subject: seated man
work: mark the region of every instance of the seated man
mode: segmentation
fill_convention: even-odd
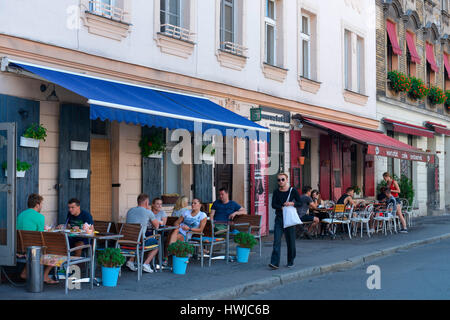
[[[296,209],[302,222],[313,222],[309,227],[307,232],[305,232],[305,237],[309,239],[311,238],[311,233],[310,233],[313,228],[316,228],[320,221],[318,217],[316,217],[312,214],[309,213],[309,209],[317,209],[317,203],[315,203],[311,197],[312,188],[308,186],[304,186],[302,192],[304,193],[300,197],[301,206]]]
[[[150,230],[152,227],[158,230],[160,223],[151,210],[149,210],[149,196],[146,194],[140,194],[137,199],[138,206],[130,209],[127,213],[126,223],[138,223],[147,228],[145,236],[148,236],[152,234]],[[149,252],[143,264],[143,271],[150,273],[154,272],[152,268],[150,267],[150,263],[158,252],[158,248]],[[131,257],[126,265],[129,269],[133,271],[138,271],[134,264],[135,257]],[[149,246],[158,244],[158,241],[154,238],[146,239],[145,246]]]
[[[90,213],[81,209],[80,204],[80,200],[76,199],[77,198],[73,198],[68,201],[68,208],[69,212],[68,212],[66,220],[65,225],[58,227],[71,228],[76,230],[78,229],[82,229],[84,224],[86,223],[93,226],[93,219]],[[69,237],[69,243],[71,248],[88,244],[89,240],[85,238],[75,237]],[[76,256],[81,256],[81,250],[77,250],[74,254]]]
[[[42,208],[43,204],[43,197],[38,194],[30,194],[28,198],[28,209],[20,213],[17,218],[17,230],[34,231],[38,231],[43,232],[45,224],[45,217],[40,212]],[[49,274],[52,269],[52,266],[46,266],[44,272],[44,282],[48,284],[55,284],[59,281],[55,281],[49,278]],[[26,279],[26,266],[22,272],[20,276],[22,279]]]
[[[210,218],[212,222],[213,221],[224,222],[224,221],[233,220],[236,215],[242,215],[246,214],[246,210],[237,203],[229,199],[229,194],[227,189],[221,188],[219,191],[219,199],[214,202],[211,208]],[[223,224],[215,225],[215,231],[220,231],[228,228]]]
[[[346,189],[346,193],[341,196],[336,203],[337,204],[344,204],[346,208],[349,206],[355,206],[356,204],[356,203],[353,199],[354,193],[354,189],[351,187],[350,187]]]

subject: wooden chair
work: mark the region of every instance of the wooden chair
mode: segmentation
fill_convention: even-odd
[[[92,248],[90,244],[70,248],[68,236],[66,233],[56,232],[42,232],[43,242],[46,248],[46,253],[43,259],[43,264],[58,267],[64,266],[66,272],[65,277],[65,294],[68,294],[69,274],[70,266],[83,263],[87,263],[88,265],[87,271],[89,275],[91,286],[92,289],[93,285],[93,277],[90,277],[90,272],[92,265]],[[77,257],[72,255],[74,252],[83,249],[88,249],[88,257]]]
[[[234,228],[242,232],[247,232],[251,234],[255,237],[259,243],[259,249],[260,257],[262,254],[261,229],[261,226],[262,216],[260,215],[238,215],[234,218],[233,223],[234,221],[237,225],[239,225]],[[248,224],[248,226],[245,225]]]
[[[109,233],[111,228],[112,222],[94,220],[93,222],[95,230],[96,231],[97,231],[100,233]],[[98,240],[97,243],[97,248],[99,248],[101,250],[108,247],[108,240]]]
[[[153,250],[157,249],[161,246],[160,237],[159,235],[154,235],[147,237],[145,237],[146,226],[142,226],[139,224],[135,224],[125,223],[121,225],[120,233],[124,237],[116,242],[116,247],[121,249],[121,253],[126,257],[135,257],[137,261],[138,269],[138,281],[140,281],[142,275],[142,271],[144,258],[144,253]],[[143,246],[146,239],[154,238],[158,240],[158,245],[147,246]],[[161,263],[161,252],[159,252],[160,265]]]

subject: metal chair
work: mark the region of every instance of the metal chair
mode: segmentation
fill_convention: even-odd
[[[262,251],[261,230],[261,226],[262,216],[260,215],[237,215],[233,221],[236,223],[234,228],[242,232],[247,232],[253,235],[259,244],[259,253],[261,257]]]
[[[374,217],[374,220],[378,222],[376,232],[377,234],[379,231],[379,224],[382,223],[382,231],[386,236],[387,234],[387,229],[389,226],[389,230],[392,235],[392,222],[396,223],[395,222],[393,218],[393,205],[391,202],[387,207],[382,213],[383,215],[378,216]]]
[[[70,266],[83,263],[87,263],[88,267],[86,270],[88,274],[88,278],[90,278],[91,288],[93,287],[93,279],[90,275],[90,270],[92,266],[92,248],[90,244],[70,248],[68,236],[66,233],[56,232],[41,232],[46,249],[46,253],[44,256],[44,264],[59,267],[65,267],[65,294],[68,294],[69,272]],[[72,255],[72,253],[86,248],[88,251],[88,257],[77,257]],[[56,264],[48,263],[55,260]],[[22,232],[22,240],[24,235]]]
[[[329,229],[331,229],[332,237],[335,238],[337,226],[338,224],[339,226],[342,222],[341,218],[345,211],[345,205],[341,204],[337,204],[335,206],[334,204],[334,209],[331,213],[330,212],[331,218],[322,219],[321,223],[327,224]]]
[[[412,206],[409,205],[409,201],[407,199],[403,198],[401,200],[400,198],[401,209],[406,221],[406,224],[409,228],[411,225],[411,220],[413,212],[412,211]],[[399,227],[401,227],[400,224]]]
[[[364,226],[366,226],[367,234],[370,239],[370,229],[369,224],[371,217],[373,214],[374,208],[373,204],[368,204],[370,205],[366,205],[363,209],[356,212],[356,216],[352,218],[352,222],[356,223],[354,228],[353,229],[353,233],[355,237],[358,230],[358,224],[360,225],[361,233],[361,239],[363,236],[363,230]]]

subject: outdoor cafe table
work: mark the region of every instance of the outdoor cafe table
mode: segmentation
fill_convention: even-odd
[[[217,257],[214,259],[225,259],[226,261],[227,264],[229,260],[229,249],[230,231],[230,227],[246,226],[250,227],[250,223],[236,223],[231,220],[223,221],[225,220],[216,220],[215,219],[214,224],[222,224],[227,226],[226,239],[226,254],[224,258],[221,258]],[[212,255],[212,251],[208,254]]]
[[[68,237],[73,237],[84,238],[92,240],[91,272],[91,278],[94,279],[91,283],[91,290],[93,287],[93,282],[97,281],[95,277],[95,270],[96,264],[95,257],[97,242],[97,240],[118,240],[123,237],[123,235],[110,233],[99,233],[89,234],[82,232],[78,233],[68,232],[63,230],[59,231],[62,232],[69,233]]]

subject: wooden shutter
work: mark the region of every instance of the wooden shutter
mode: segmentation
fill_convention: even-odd
[[[331,195],[331,137],[327,135],[320,135],[320,148],[319,152],[320,164],[320,192],[322,199],[329,200]]]
[[[213,166],[210,164],[203,163],[201,164],[194,164],[194,197],[199,199],[203,203],[208,203],[212,202],[212,187],[213,189],[212,182]]]
[[[374,155],[371,155],[365,154],[365,159],[364,166],[365,170],[364,177],[364,196],[370,197],[375,196],[375,167],[374,162],[375,158]]]
[[[28,148],[20,147],[20,138],[31,123],[40,124],[40,106],[39,102],[6,95],[0,95],[0,122],[15,122],[17,131],[17,149],[16,158],[21,161],[31,164],[31,168],[26,172],[25,177],[16,179],[16,206],[18,214],[27,208],[27,204],[28,196],[33,193],[39,193],[39,148]],[[0,170],[2,170],[0,162]],[[4,175],[3,171],[0,175]]]
[[[341,144],[341,140],[337,137],[331,137],[331,154],[332,170],[331,177],[332,193],[331,197],[336,200],[339,199],[342,194],[342,165],[341,160],[342,162],[342,157],[341,153],[342,151]]]
[[[58,199],[59,205],[58,223],[64,223],[68,212],[68,201],[72,198],[76,198],[80,200],[82,210],[90,211],[90,140],[91,129],[90,112],[90,108],[82,105],[61,104],[60,114],[59,155],[59,195]],[[88,175],[86,179],[70,179],[70,169],[88,169]],[[89,142],[87,151],[71,151],[70,144],[71,141]]]
[[[150,202],[157,197],[161,197],[162,183],[162,158],[155,158],[143,157],[142,166],[142,192],[147,194],[150,198]],[[145,125],[142,129],[142,137],[153,134],[157,132],[164,132],[166,129],[152,127],[150,128]]]
[[[352,167],[351,154],[351,150],[350,141],[346,140],[347,141],[342,141],[342,192],[345,192],[347,188],[352,186]]]
[[[303,186],[301,184],[302,178],[301,173],[302,175],[302,168],[300,164],[299,159],[302,155],[302,151],[300,148],[299,142],[301,141],[301,131],[291,130],[290,133],[290,166],[291,170],[290,174],[291,180],[291,186],[295,187],[300,193]]]

